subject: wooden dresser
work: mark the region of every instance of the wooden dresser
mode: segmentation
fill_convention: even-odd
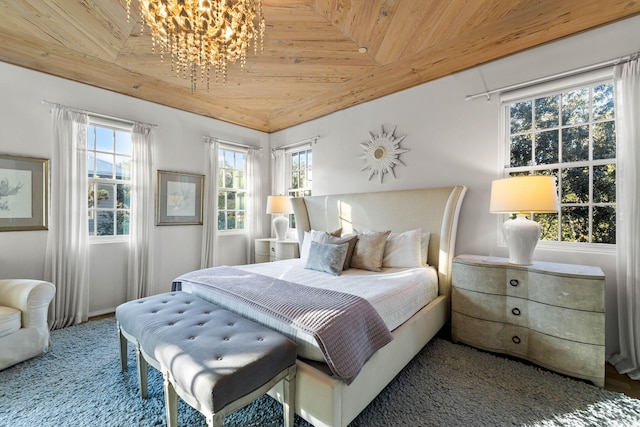
[[[507,259],[483,256],[463,255],[455,258],[453,262],[452,285],[452,339],[489,351],[503,353],[522,358],[559,373],[592,381],[596,385],[604,388],[605,374],[605,324],[604,307],[605,277],[600,267],[542,262],[535,262],[530,266],[510,265]]]
[[[279,241],[274,238],[261,238],[255,240],[255,263],[260,263],[295,258],[299,258],[299,246],[297,240],[281,240]]]

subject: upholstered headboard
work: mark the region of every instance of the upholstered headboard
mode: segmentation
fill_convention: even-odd
[[[342,227],[343,234],[351,233],[354,229],[360,232],[389,230],[399,232],[420,228],[425,232],[431,232],[427,261],[429,265],[437,267],[439,274],[439,295],[450,295],[451,269],[455,248],[459,211],[466,191],[464,186],[423,189],[305,197],[292,199],[299,241],[301,245],[305,231],[315,230],[332,231]]]

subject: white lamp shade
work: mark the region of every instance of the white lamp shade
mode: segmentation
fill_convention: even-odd
[[[509,254],[509,263],[530,266],[533,262],[533,253],[540,236],[540,226],[537,222],[527,219],[525,213],[533,212],[540,213],[550,213],[558,211],[558,203],[555,178],[551,176],[536,175],[510,177],[493,181],[490,202],[490,213],[518,213],[516,219],[504,221],[502,228]]]
[[[291,201],[289,196],[281,195],[273,195],[268,197],[267,201],[266,214],[292,214],[293,212]]]
[[[501,179],[493,181],[492,186],[490,204],[490,213],[523,213],[527,212],[546,213],[558,212],[558,201],[555,180],[553,176],[539,175],[528,175],[526,176],[518,176]]]

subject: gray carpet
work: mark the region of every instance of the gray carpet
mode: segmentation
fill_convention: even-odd
[[[403,426],[640,426],[640,401],[522,363],[482,352],[441,339],[434,339],[351,425],[355,427]],[[123,375],[120,371],[117,346],[117,333],[114,319],[104,319],[52,332],[53,347],[48,353],[0,372],[0,426],[41,426],[45,427],[78,426],[160,426],[165,424],[162,379],[157,371],[150,369],[150,398],[144,402],[138,397],[134,354],[130,345],[129,371]],[[229,427],[281,426],[281,407],[271,397],[265,396],[248,407],[228,416],[224,425]],[[206,426],[203,416],[180,401],[179,426]],[[306,422],[296,417],[296,427],[309,427]]]

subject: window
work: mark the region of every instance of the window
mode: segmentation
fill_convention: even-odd
[[[246,153],[242,151],[236,150],[226,147],[220,147],[218,151],[218,230],[223,231],[228,231],[245,230],[246,207],[246,185],[245,181],[246,171]]]
[[[312,192],[312,150],[308,144],[303,147],[299,147],[297,151],[292,151],[287,154],[288,162],[288,184],[287,182],[288,194],[292,197],[297,197],[310,196]],[[295,217],[292,213],[289,218],[290,228],[296,228]]]
[[[506,171],[510,176],[522,174],[544,174],[556,177],[559,191],[560,210],[558,214],[536,214],[533,219],[541,224],[542,230],[541,240],[586,243],[615,244],[616,224],[616,145],[613,84],[607,81],[572,88],[538,97],[527,97],[508,102],[504,105],[509,162]]]
[[[88,154],[87,162],[88,168],[88,228],[89,236],[124,236],[129,234],[130,216],[131,164],[132,158],[131,131],[115,126],[109,126],[90,121],[87,134]]]
[[[311,196],[312,180],[312,149],[304,147],[304,149],[289,153],[289,173],[288,194],[293,197]]]

